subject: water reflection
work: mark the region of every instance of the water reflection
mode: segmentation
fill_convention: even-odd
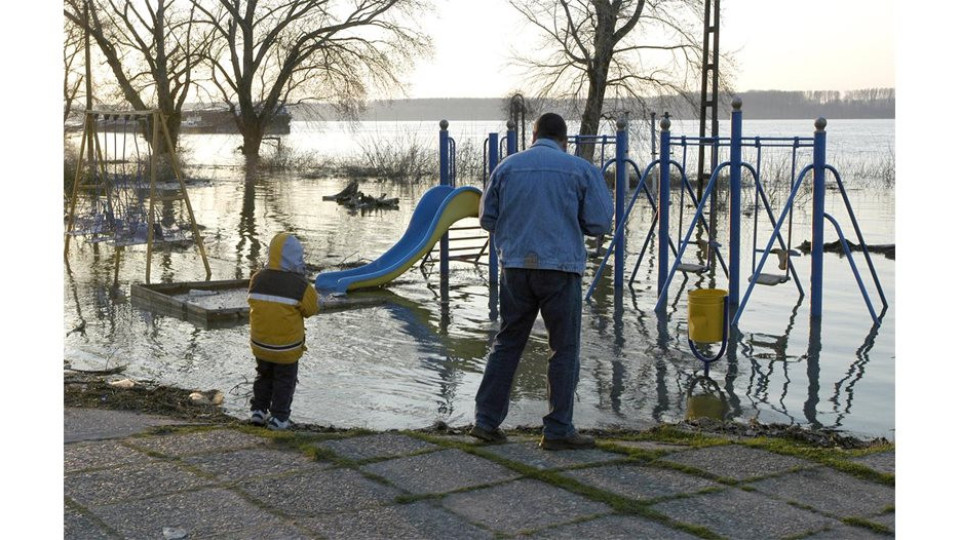
[[[257,230],[257,222],[255,218],[257,191],[263,180],[259,165],[259,156],[247,156],[244,171],[244,179],[242,187],[242,203],[237,231],[238,241],[236,245],[236,267],[234,277],[240,279],[247,277],[260,266],[261,251],[262,247]],[[269,238],[269,233],[264,235]]]
[[[810,425],[817,428],[822,427],[822,423],[817,418],[817,406],[819,402],[820,354],[822,347],[821,339],[822,317],[811,317],[808,351],[806,358],[808,385],[807,393],[808,397],[803,406],[804,416]]]
[[[725,419],[729,410],[726,395],[717,382],[705,375],[692,378],[688,384],[686,396],[686,402],[685,419],[690,420],[704,418],[721,421]]]
[[[852,363],[844,376],[834,384],[835,395],[829,401],[833,403],[836,416],[836,421],[831,427],[837,428],[843,425],[843,419],[852,412],[854,397],[854,387],[866,374],[866,367],[870,360],[869,354],[874,346],[881,326],[877,324],[872,326],[863,343],[856,351],[856,360]],[[840,393],[846,394],[846,400],[841,412],[840,408]]]
[[[70,290],[70,295],[73,301],[73,307],[76,311],[78,324],[67,333],[67,337],[75,332],[86,337],[86,321],[84,317],[78,292],[78,288],[76,280],[71,269],[68,261],[65,261],[65,272]]]

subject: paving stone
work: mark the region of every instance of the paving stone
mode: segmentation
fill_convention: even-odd
[[[99,525],[84,514],[76,510],[65,506],[64,511],[63,530],[65,539],[104,540],[121,538],[105,530]]]
[[[69,473],[81,470],[101,468],[135,464],[143,465],[157,460],[144,453],[125,446],[116,440],[97,441],[73,443],[64,445],[64,472]]]
[[[384,478],[394,485],[414,494],[429,494],[444,493],[460,489],[514,479],[522,476],[496,463],[456,449],[450,449],[442,451],[384,461],[363,466],[362,470]]]
[[[725,445],[693,450],[690,450],[661,457],[660,460],[689,466],[720,477],[741,480],[769,475],[788,471],[800,467],[813,467],[817,464],[796,458],[738,445]]]
[[[713,481],[675,471],[637,465],[613,465],[565,472],[563,475],[588,485],[619,495],[637,500],[649,499],[696,492],[709,488],[722,486]]]
[[[263,437],[252,435],[229,429],[217,429],[193,432],[158,435],[147,438],[140,438],[128,439],[129,444],[169,456],[184,456],[212,452],[220,452],[252,447],[272,445],[272,441]]]
[[[256,527],[246,528],[241,531],[232,531],[228,533],[209,536],[205,536],[204,539],[215,540],[316,540],[316,535],[292,524],[286,525],[267,524],[262,526]]]
[[[594,539],[615,540],[634,540],[642,538],[664,540],[694,540],[698,538],[680,530],[672,529],[657,522],[634,516],[608,515],[588,521],[541,530],[531,538],[545,539],[572,540]]]
[[[230,452],[199,455],[184,458],[185,462],[217,477],[220,482],[234,482],[250,478],[262,476],[279,475],[301,470],[308,467],[320,470],[332,467],[329,463],[318,462],[300,453],[295,451],[266,448],[252,448]]]
[[[374,540],[379,539],[429,539],[446,540],[454,538],[458,540],[487,539],[493,538],[493,534],[467,522],[455,514],[426,501],[421,501],[416,503],[404,505],[395,505],[346,513],[328,514],[318,518],[301,520],[301,524],[324,537]]]
[[[872,454],[858,458],[852,459],[851,461],[871,468],[878,472],[889,474],[895,474],[895,451],[889,451],[880,453]]]
[[[590,500],[584,497],[536,480],[524,479],[505,484],[476,490],[448,495],[440,501],[443,506],[473,522],[498,532],[511,534],[568,523],[591,516],[611,513],[612,509],[608,505]]]
[[[835,540],[839,539],[846,540],[870,540],[889,539],[889,536],[877,533],[864,528],[849,526],[841,523],[840,525],[818,532],[812,535],[803,537],[803,540]]]
[[[600,463],[626,459],[624,455],[596,449],[548,451],[540,449],[535,442],[529,442],[487,446],[483,449],[507,460],[543,470],[565,468],[575,466]]]
[[[369,459],[395,457],[439,448],[437,445],[418,439],[397,433],[384,433],[372,435],[354,437],[346,439],[324,441],[316,444],[316,446],[328,449],[340,456],[357,461]]]
[[[395,497],[403,493],[398,489],[378,483],[365,477],[357,471],[349,469],[331,469],[287,476],[260,478],[240,484],[238,488],[251,496],[288,515],[295,516],[311,516],[321,513],[353,511],[392,503]]]
[[[186,530],[189,538],[198,538],[213,535],[225,535],[235,537],[241,532],[250,529],[282,529],[289,526],[279,518],[257,507],[236,494],[222,489],[207,489],[90,508],[105,522],[128,539],[153,539],[162,538],[163,527],[180,528]]]
[[[85,506],[108,504],[125,500],[140,499],[200,487],[211,482],[171,463],[158,462],[144,465],[118,467],[107,469],[69,474],[64,477],[64,495]]]
[[[607,441],[621,447],[650,451],[667,452],[674,452],[686,450],[691,448],[681,445],[670,444],[653,441]]]
[[[808,510],[797,508],[785,502],[769,498],[760,494],[747,492],[734,488],[722,491],[665,501],[649,506],[652,510],[659,512],[676,521],[705,527],[724,537],[749,539],[758,538],[781,538],[821,530],[827,527],[838,526],[840,522]]]
[[[801,504],[815,509],[823,513],[840,517],[865,517],[878,514],[895,504],[895,488],[874,483],[824,467],[806,470],[761,480],[748,484],[760,492],[784,500]]]
[[[139,433],[156,426],[181,425],[187,422],[162,417],[142,414],[129,411],[116,411],[112,410],[76,408],[69,407],[64,409],[64,443],[70,443],[88,440],[100,440],[126,437]]]

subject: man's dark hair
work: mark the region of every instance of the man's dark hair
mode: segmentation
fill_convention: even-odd
[[[547,138],[555,140],[559,142],[566,142],[567,136],[567,127],[563,118],[559,114],[547,112],[538,117],[534,124],[534,132],[538,138]]]

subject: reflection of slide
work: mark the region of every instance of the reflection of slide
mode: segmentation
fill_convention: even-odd
[[[376,287],[395,279],[428,253],[452,224],[461,219],[478,216],[481,191],[475,187],[467,186],[456,188],[449,186],[436,186],[427,191],[418,204],[406,232],[396,244],[376,260],[363,266],[343,271],[319,273],[315,281],[315,286],[318,291],[326,293],[344,293],[349,290]]]

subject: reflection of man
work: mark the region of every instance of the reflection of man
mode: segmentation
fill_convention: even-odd
[[[499,427],[508,412],[510,390],[519,361],[538,313],[544,320],[552,353],[548,370],[549,414],[543,417],[543,436],[539,445],[546,450],[587,448],[595,446],[593,438],[578,433],[573,424],[573,404],[578,381],[582,296],[581,280],[586,259],[583,234],[598,235],[610,231],[613,208],[611,197],[598,168],[584,160],[566,153],[566,124],[558,114],[544,113],[534,124],[533,145],[528,149],[505,159],[493,172],[481,202],[480,221],[482,228],[492,232],[502,270],[500,296],[501,326],[490,354],[476,399],[475,425],[470,434],[486,442],[505,442],[507,437]]]

